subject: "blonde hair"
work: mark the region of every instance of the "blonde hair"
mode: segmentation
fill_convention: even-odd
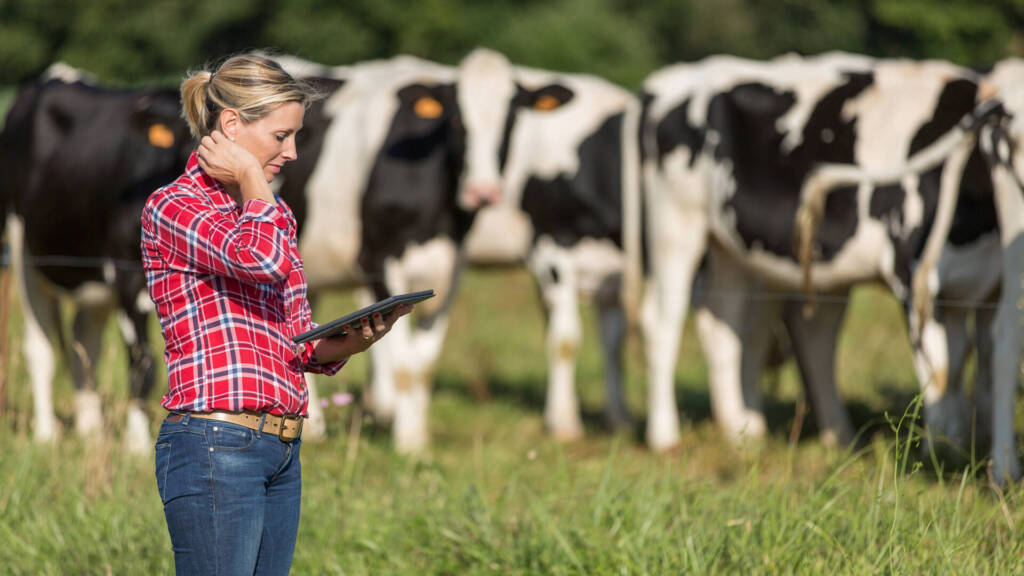
[[[228,58],[214,71],[190,72],[180,86],[183,114],[194,137],[198,140],[216,129],[221,111],[228,108],[237,110],[242,121],[249,124],[263,118],[280,105],[287,102],[299,102],[306,106],[318,97],[316,91],[306,82],[293,78],[275,61],[265,57],[251,54],[243,54]]]

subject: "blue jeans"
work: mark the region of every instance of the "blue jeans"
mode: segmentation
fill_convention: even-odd
[[[186,417],[178,422],[163,421],[155,447],[156,477],[174,553],[177,574],[229,575],[288,574],[291,565],[300,517],[301,473],[299,456],[300,440],[284,443],[276,436],[223,422]]]

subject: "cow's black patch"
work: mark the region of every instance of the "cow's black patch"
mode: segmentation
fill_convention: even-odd
[[[362,245],[359,260],[364,271],[373,279],[379,296],[383,289],[379,282],[385,257],[401,255],[409,244],[422,243],[439,236],[446,236],[460,242],[468,230],[471,216],[458,209],[456,202],[456,189],[462,169],[465,143],[464,128],[460,122],[454,84],[432,85],[415,84],[403,88],[396,93],[400,105],[390,124],[387,135],[370,171],[368,182],[361,201]],[[442,105],[442,113],[435,118],[425,118],[415,112],[415,102],[424,97],[431,97]]]
[[[303,123],[303,129],[296,134],[296,143],[297,159],[284,165],[279,177],[282,181],[278,193],[292,210],[300,233],[307,216],[307,201],[305,189],[321,155],[324,139],[331,123],[331,118],[324,113],[325,100],[344,85],[344,81],[325,78],[311,78],[306,80],[324,97],[313,102],[306,110]]]
[[[621,159],[623,114],[619,113],[607,118],[595,132],[583,140],[578,150],[580,171],[573,175],[560,175],[553,180],[544,180],[531,176],[524,189],[521,206],[530,218],[533,225],[535,238],[544,235],[548,236],[561,246],[572,246],[585,237],[611,240],[621,247],[622,213],[622,174]]]
[[[988,234],[998,231],[998,219],[995,206],[993,185],[988,165],[984,161],[980,148],[976,146],[968,160],[960,188],[957,205],[949,235],[949,242],[956,247],[969,244]]]
[[[705,132],[703,128],[690,123],[688,111],[693,102],[689,98],[673,109],[656,126],[655,137],[656,151],[659,168],[663,166],[665,157],[681,146],[687,148],[691,153],[689,165],[691,168],[695,164],[698,154],[703,150],[705,139]]]
[[[795,94],[757,83],[743,84],[712,98],[709,108],[709,130],[718,134],[719,141],[713,151],[717,162],[730,161],[737,188],[723,206],[734,213],[736,230],[748,249],[756,247],[783,257],[794,257],[794,233],[796,213],[801,203],[801,187],[812,170],[824,163],[853,163],[856,132],[855,119],[846,119],[842,113],[845,104],[872,84],[871,74],[848,74],[844,81],[817,102],[802,129],[800,144],[788,153],[783,146],[785,135],[779,130],[779,121],[797,103]],[[829,192],[818,237],[816,258],[827,260],[832,258],[855,233],[857,226],[856,189],[840,188]]]

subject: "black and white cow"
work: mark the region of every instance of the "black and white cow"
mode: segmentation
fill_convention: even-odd
[[[918,366],[931,426],[945,428],[936,400],[944,397],[948,371],[948,352],[927,344],[937,314],[926,314],[940,287],[940,272],[959,268],[949,265],[957,239],[980,245],[985,256],[999,258],[991,243],[991,218],[985,223],[985,172],[974,147],[974,132],[956,127],[977,105],[979,79],[970,72],[939,62],[874,61],[849,55],[831,54],[807,59],[784,57],[767,63],[720,57],[662,70],[647,80],[644,174],[651,207],[649,240],[654,278],[645,315],[652,399],[647,440],[657,449],[675,444],[678,432],[671,383],[689,279],[706,246],[711,250],[713,292],[743,291],[751,277],[786,290],[842,291],[858,281],[882,280],[910,305],[910,330],[918,336]],[[714,298],[698,315],[698,328],[709,364],[714,415],[732,436],[763,434],[764,420],[742,383],[746,297]],[[832,382],[832,356],[842,310],[795,324],[806,336],[793,339],[821,347],[812,396],[824,429],[842,441],[850,431]],[[975,179],[981,203],[959,202],[956,193],[964,176]],[[820,220],[820,236],[808,223]],[[930,360],[946,356],[945,366]]]
[[[551,311],[552,382],[547,421],[558,436],[571,437],[581,433],[572,375],[580,328],[576,305],[577,291],[594,294],[599,301],[608,341],[618,355],[624,323],[618,303],[623,165],[621,155],[624,115],[632,109],[634,126],[640,109],[631,94],[598,79],[513,68],[501,54],[479,49],[465,58],[457,69],[407,57],[328,69],[299,61],[284,61],[301,76],[303,69],[344,79],[344,85],[307,114],[305,133],[317,125],[315,136],[299,144],[299,161],[283,173],[282,195],[293,206],[303,201],[306,220],[300,229],[300,243],[312,291],[370,283],[375,297],[425,287],[435,288],[445,296],[419,316],[416,329],[401,320],[388,338],[371,348],[373,406],[378,415],[393,417],[394,443],[400,451],[415,451],[426,445],[430,369],[440,353],[447,321],[447,309],[462,261],[458,253],[476,209],[506,196],[497,210],[483,212],[470,240],[470,253],[493,262],[530,261]],[[625,423],[617,355],[610,360],[611,419]],[[625,138],[634,148],[631,166],[636,166],[635,138]],[[625,176],[636,183],[635,170]]]
[[[106,318],[115,308],[129,355],[130,404],[124,441],[131,452],[146,453],[152,448],[144,401],[153,385],[155,365],[149,349],[147,318],[151,307],[141,266],[139,214],[148,194],[182,172],[192,142],[180,114],[177,90],[112,91],[65,76],[45,78],[18,91],[0,138],[0,186],[10,214],[7,231],[25,319],[24,347],[34,392],[34,437],[41,441],[53,441],[60,433],[53,409],[52,382],[58,349],[64,352],[70,365],[75,388],[76,430],[81,436],[96,433],[102,428],[101,402],[94,375]],[[76,303],[70,348],[63,344],[58,298],[66,294]]]
[[[592,300],[598,309],[606,376],[605,417],[613,427],[630,424],[622,393],[621,356],[626,323],[620,296],[625,261],[622,246],[624,222],[639,223],[636,217],[624,218],[624,210],[639,210],[637,129],[639,102],[631,93],[600,78],[511,66],[501,54],[479,49],[461,62],[459,87],[471,151],[478,142],[473,138],[479,131],[497,135],[504,126],[504,139],[492,138],[490,156],[502,158],[502,202],[480,210],[465,244],[470,264],[527,264],[538,284],[547,315],[548,375],[545,424],[554,437],[567,440],[581,437],[583,430],[575,387],[575,361],[582,339],[582,324],[579,311],[579,297]],[[487,116],[478,109],[491,108],[489,124],[474,119]],[[493,110],[494,103],[507,105],[508,110]]]
[[[448,312],[457,276],[458,246],[469,227],[472,211],[498,189],[497,172],[471,179],[463,171],[465,132],[459,120],[455,69],[405,55],[396,58],[328,69],[312,67],[318,73],[330,72],[331,78],[319,81],[333,91],[309,110],[297,142],[299,159],[283,169],[279,192],[300,217],[299,241],[311,294],[339,288],[358,288],[362,303],[399,293],[432,287],[439,297],[417,305],[417,314],[397,321],[388,337],[371,348],[372,408],[383,419],[393,419],[393,443],[400,452],[420,451],[427,443],[427,416],[431,368],[439,356],[448,321]],[[303,76],[302,67],[285,59],[286,66]]]
[[[998,123],[986,125],[980,135],[981,145],[990,164],[1002,252],[1001,294],[993,322],[991,379],[993,388],[991,402],[993,475],[1000,483],[1005,479],[1020,479],[1021,472],[1014,432],[1014,408],[1017,398],[1017,388],[1024,371],[1021,360],[1024,355],[1024,322],[1020,317],[1024,304],[1024,75],[1024,60],[1010,59],[999,63],[986,79],[1007,113],[1001,116]]]

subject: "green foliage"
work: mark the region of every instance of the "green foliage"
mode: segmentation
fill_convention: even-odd
[[[476,46],[485,45],[505,52],[514,62],[551,69],[595,73],[633,88],[652,70],[665,64],[723,52],[760,59],[792,51],[808,54],[829,50],[845,50],[883,56],[934,57],[969,65],[987,65],[1004,56],[1024,53],[1024,0],[648,0],[639,3],[622,0],[349,0],[341,3],[325,0],[91,0],[85,3],[56,0],[0,0],[0,85],[26,81],[58,58],[88,70],[107,83],[130,84],[177,81],[186,70],[232,53],[253,48],[272,48],[333,65],[406,53],[453,64]]]

